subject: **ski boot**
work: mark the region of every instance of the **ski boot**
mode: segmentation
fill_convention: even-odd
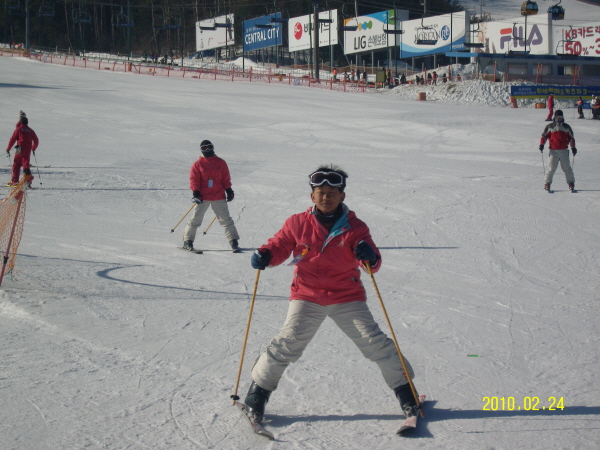
[[[240,251],[239,245],[237,239],[233,239],[229,241],[229,243],[234,253],[236,253]]]
[[[574,187],[574,183],[570,183],[568,184],[569,190],[573,192],[575,190]]]
[[[253,381],[250,387],[244,402],[245,405],[244,410],[248,417],[257,422],[262,422],[266,405],[272,392],[268,390],[261,388],[257,383]]]
[[[550,185],[549,183],[545,183],[544,188],[545,189],[543,190],[550,191]]]
[[[415,399],[411,389],[410,384],[407,383],[398,387],[393,390],[395,394],[400,403],[401,408],[406,417],[411,417],[417,415],[418,409]]]
[[[184,250],[193,251],[194,251],[193,242],[192,240],[186,240],[188,241],[184,241],[182,249],[183,248]]]

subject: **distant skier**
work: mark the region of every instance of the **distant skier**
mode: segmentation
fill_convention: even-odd
[[[579,97],[577,103],[576,101],[578,113],[579,115],[578,119],[584,119],[583,106],[584,102],[582,98],[583,97]]]
[[[543,152],[546,141],[549,140],[549,156],[548,169],[545,175],[545,182],[544,189],[550,191],[550,187],[552,183],[553,177],[560,161],[562,170],[564,171],[570,191],[574,191],[575,179],[573,171],[570,164],[569,145],[574,156],[577,154],[574,135],[572,128],[564,122],[564,118],[562,110],[557,110],[554,116],[554,121],[546,126],[542,134],[539,147],[540,152]]]
[[[547,106],[549,110],[549,112],[547,116],[546,121],[551,121],[553,120],[554,108],[554,97],[552,94],[548,96],[547,102]]]
[[[192,251],[197,229],[201,226],[203,218],[209,206],[211,206],[219,222],[225,229],[226,236],[234,252],[240,251],[238,243],[239,237],[237,230],[229,213],[227,203],[234,199],[230,174],[227,164],[224,160],[215,155],[213,143],[204,139],[201,143],[202,156],[192,165],[190,172],[190,188],[192,192],[192,200],[196,205],[185,229],[183,237],[184,243],[182,248]]]
[[[21,168],[23,168],[23,172],[27,177],[28,186],[30,187],[34,177],[33,176],[30,169],[30,160],[31,152],[35,152],[39,144],[39,140],[35,132],[28,125],[28,119],[21,110],[22,115],[8,143],[6,152],[10,155],[10,151],[13,145],[16,144],[11,176],[11,181],[6,185],[13,186],[18,185]]]
[[[288,365],[298,360],[324,320],[328,317],[357,345],[363,355],[378,365],[387,384],[395,393],[407,418],[417,413],[416,403],[393,340],[386,336],[375,321],[366,303],[366,292],[360,280],[359,266],[364,269],[367,260],[375,273],[381,266],[381,256],[371,237],[369,229],[344,203],[347,173],[333,165],[320,167],[309,176],[313,206],[304,212],[290,216],[279,231],[252,255],[251,264],[253,268],[263,270],[267,267],[281,265],[292,253],[295,259],[290,263],[296,266],[291,287],[290,303],[285,323],[252,367],[252,382],[244,403],[246,415],[259,422],[263,419],[266,404]],[[413,377],[412,369],[405,359],[407,368]]]

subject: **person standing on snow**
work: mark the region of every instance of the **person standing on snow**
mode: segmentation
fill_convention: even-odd
[[[548,97],[547,102],[547,106],[549,110],[548,117],[547,115],[546,121],[551,121],[553,120],[554,110],[554,98],[552,94]]]
[[[237,230],[229,213],[227,202],[231,202],[234,198],[229,170],[226,162],[215,155],[213,144],[208,140],[202,140],[201,145],[202,156],[192,165],[190,172],[190,188],[192,192],[192,202],[196,204],[193,213],[186,226],[183,237],[184,243],[182,249],[194,251],[193,243],[196,235],[197,229],[201,226],[204,215],[210,205],[211,206],[219,222],[225,229],[226,236],[234,252],[240,252],[238,243],[239,237]]]
[[[552,183],[553,177],[560,161],[562,170],[564,171],[570,191],[574,191],[575,178],[570,163],[570,157],[568,149],[569,145],[574,156],[577,154],[574,135],[572,128],[564,122],[564,118],[562,110],[557,110],[554,117],[554,121],[546,126],[542,134],[539,147],[540,152],[544,152],[544,145],[549,139],[549,158],[548,169],[545,175],[545,182],[544,189],[550,191],[550,187]]]
[[[320,167],[309,176],[313,206],[288,218],[281,229],[268,242],[253,253],[251,260],[252,267],[260,270],[282,264],[292,253],[294,258],[291,264],[296,266],[291,288],[290,304],[284,325],[252,367],[252,382],[245,400],[245,414],[258,422],[262,421],[266,404],[288,365],[298,360],[324,320],[329,316],[358,347],[363,355],[378,365],[387,384],[395,393],[407,418],[417,413],[417,405],[393,340],[386,336],[375,321],[367,305],[365,289],[360,281],[359,265],[364,270],[368,261],[375,273],[381,268],[381,256],[371,237],[369,229],[344,203],[347,173],[333,165]],[[406,367],[412,377],[412,369],[405,358]]]
[[[579,97],[577,103],[576,101],[578,113],[579,115],[578,119],[583,119],[585,118],[583,112],[583,105],[584,103],[582,97]]]
[[[30,160],[31,152],[35,152],[39,144],[39,140],[35,132],[28,125],[28,119],[21,110],[22,115],[8,143],[6,152],[10,157],[10,151],[13,145],[16,144],[11,176],[11,181],[6,185],[11,186],[16,186],[19,181],[21,168],[23,168],[23,172],[27,177],[27,183],[30,188],[34,178],[31,173],[30,166]]]

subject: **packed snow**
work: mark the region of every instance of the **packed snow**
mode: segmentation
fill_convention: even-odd
[[[3,449],[414,449],[600,448],[599,337],[600,301],[600,166],[598,121],[567,118],[575,133],[579,152],[573,160],[578,194],[570,194],[559,167],[550,196],[542,188],[547,156],[537,149],[547,110],[505,107],[491,89],[507,85],[473,81],[463,96],[436,101],[432,90],[424,103],[390,90],[366,94],[337,92],[301,87],[152,77],[43,64],[20,58],[0,58],[0,128],[7,141],[22,109],[42,141],[34,162],[34,190],[28,193],[25,228],[14,277],[5,277],[0,290],[0,416]],[[394,434],[401,421],[399,405],[378,371],[330,321],[326,321],[300,361],[290,366],[267,407],[266,426],[277,436],[273,442],[254,435],[229,398],[235,386],[256,273],[249,265],[251,251],[271,237],[288,217],[311,206],[306,176],[322,163],[337,163],[349,172],[346,204],[367,223],[384,259],[375,278],[401,349],[416,371],[415,386],[428,398],[414,438],[400,438]],[[188,175],[203,139],[210,139],[231,169],[235,199],[229,206],[241,236],[242,254],[233,254],[218,223],[203,234],[212,217],[209,212],[194,245],[206,251],[200,256],[179,250],[184,223],[170,232],[191,205]],[[249,368],[285,319],[292,268],[284,265],[261,272],[239,390],[242,398],[250,383]],[[388,330],[369,276],[362,275],[371,310],[383,329]],[[484,397],[514,399],[515,405],[485,409]],[[564,409],[549,410],[552,397],[564,399]],[[5,160],[3,174],[8,182],[10,165]]]

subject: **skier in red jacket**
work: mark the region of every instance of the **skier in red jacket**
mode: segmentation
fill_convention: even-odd
[[[244,403],[246,414],[258,422],[262,420],[266,404],[288,365],[298,360],[326,317],[330,317],[338,326],[358,347],[363,355],[378,365],[387,384],[395,393],[407,418],[417,413],[416,403],[393,340],[385,335],[374,320],[366,303],[366,293],[361,281],[359,267],[364,268],[367,260],[375,273],[381,266],[381,256],[371,237],[369,229],[344,203],[347,174],[336,166],[322,166],[309,176],[313,206],[306,211],[288,218],[280,231],[264,245],[254,252],[251,262],[252,267],[260,270],[282,264],[291,254],[294,258],[290,264],[296,265],[291,288],[290,303],[285,324],[257,360],[252,369],[252,382]],[[406,365],[412,378],[412,370],[405,358]]]
[[[193,196],[191,201],[196,204],[193,213],[186,226],[183,237],[184,242],[183,249],[200,253],[202,252],[194,249],[193,245],[198,227],[200,227],[204,216],[209,206],[211,206],[219,222],[225,229],[226,236],[234,252],[240,252],[238,241],[239,236],[226,204],[234,199],[230,174],[227,164],[224,160],[215,155],[213,143],[205,139],[201,144],[202,155],[192,166],[190,172],[190,187]]]
[[[543,153],[545,141],[549,140],[549,158],[548,169],[545,175],[545,182],[544,189],[549,191],[553,180],[553,176],[560,161],[561,167],[565,174],[569,189],[574,192],[575,177],[570,162],[569,149],[569,143],[574,157],[577,153],[573,130],[569,125],[564,122],[564,116],[562,110],[557,110],[554,117],[554,121],[546,126],[541,136],[539,150]]]
[[[554,104],[554,97],[552,94],[548,97],[547,102],[547,106],[549,110],[549,112],[547,116],[546,121],[552,121],[553,119],[555,102]]]
[[[23,115],[20,119],[19,123],[8,143],[6,152],[10,155],[10,151],[13,145],[17,143],[16,151],[13,162],[11,180],[7,185],[14,186],[18,184],[21,168],[22,166],[24,174],[28,177],[27,183],[30,187],[33,179],[30,168],[30,158],[31,152],[35,152],[39,144],[38,138],[35,132],[28,125],[28,119]]]

